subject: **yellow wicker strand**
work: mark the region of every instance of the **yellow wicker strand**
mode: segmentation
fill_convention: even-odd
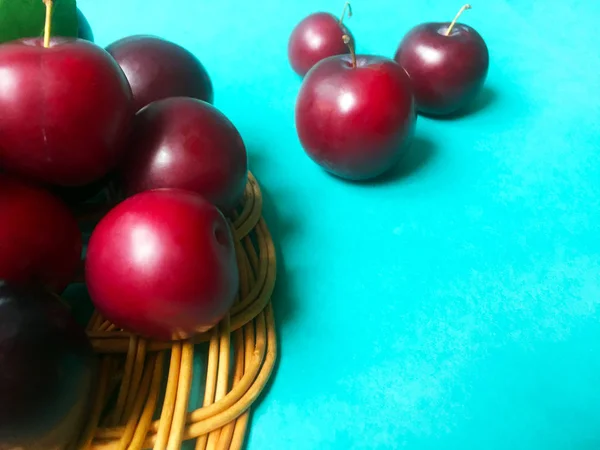
[[[192,383],[193,370],[194,346],[191,341],[186,341],[182,346],[182,351],[181,368],[178,387],[178,391],[173,422],[167,446],[167,450],[180,450],[183,438],[189,402],[189,394]]]
[[[267,383],[273,369],[276,355],[276,342],[274,327],[274,323],[269,331],[269,343],[274,346],[267,351],[266,359],[256,380],[248,392],[235,405],[221,413],[201,422],[190,424],[186,432],[185,439],[191,439],[197,436],[218,428],[235,419],[245,412],[258,397]],[[264,315],[262,314],[257,318],[257,322],[261,322],[262,317],[264,325]],[[264,334],[264,328],[261,334]]]
[[[239,241],[235,240],[234,243],[235,246],[236,260],[240,282],[240,289],[238,289],[238,293],[236,297],[235,305],[239,304],[243,299],[242,295],[243,295],[241,288],[241,280],[243,276],[243,266],[242,249],[240,245]]]
[[[252,385],[257,377],[266,353],[266,346],[257,347],[255,351],[253,345],[250,352],[252,357],[247,359],[248,371],[244,373],[243,377],[239,384],[235,386],[229,394],[220,401],[198,409],[188,414],[186,422],[188,424],[201,421],[220,413],[229,408],[240,400]],[[123,431],[123,427],[112,427],[98,430],[96,437],[99,439],[114,439],[119,437]],[[166,417],[154,422],[150,428],[150,433],[156,434]],[[250,323],[247,327],[253,327]],[[252,328],[252,335],[255,333]],[[169,380],[171,379],[171,375],[169,375]]]
[[[247,409],[238,419],[236,422],[233,438],[228,450],[230,450],[243,450],[245,438],[249,419],[249,412]],[[268,331],[269,353],[267,356],[267,360],[271,356],[272,365],[270,370],[274,369],[273,368],[277,350],[275,323],[271,304],[269,302],[266,312],[266,319]],[[265,379],[265,384],[270,376],[270,375]],[[226,446],[221,450],[227,450]],[[264,366],[268,367],[267,361]],[[265,385],[261,387],[264,389]]]
[[[249,419],[249,410],[244,411],[233,424],[231,438],[219,443],[217,450],[226,450],[232,448],[237,448],[242,449],[244,443],[247,426]],[[246,253],[250,262],[251,273],[251,280],[254,282],[259,269],[260,262],[251,239],[248,235],[244,240]],[[246,342],[247,343],[243,358],[250,361],[253,355],[253,350],[255,338],[254,324],[251,322],[246,325],[246,332],[247,337]],[[260,341],[259,344],[265,341]]]
[[[213,404],[216,391],[217,376],[219,352],[219,339],[218,328],[213,328],[212,333],[207,360],[205,388],[205,393],[203,401],[203,408]],[[205,436],[200,436],[195,445],[195,450],[205,450],[209,436]]]
[[[243,412],[247,410],[256,399],[266,384],[274,365],[275,353],[269,349],[266,354],[266,358],[260,370],[257,378],[250,388],[236,404],[220,413],[198,422],[188,424],[184,434],[184,440],[193,439],[197,438],[223,426],[239,417]],[[156,437],[150,434],[145,443],[145,447],[151,447]],[[264,315],[262,312],[256,320],[260,323],[262,317],[262,324],[259,328],[264,326]],[[259,331],[263,341],[266,331],[263,329]]]
[[[111,425],[116,425],[120,423],[122,411],[124,411],[128,393],[135,365],[139,338],[136,336],[132,335],[129,341],[129,348],[126,359],[124,372],[115,408],[112,416],[108,423]]]
[[[244,246],[245,250],[250,262],[250,264],[254,272],[260,265],[260,260],[250,236],[246,236],[244,239]],[[256,272],[254,275],[256,276]]]
[[[238,241],[236,243],[236,253],[238,257],[238,267],[240,283],[239,286],[240,297],[240,301],[231,308],[231,313],[241,304],[245,301],[249,288],[250,284],[250,280],[247,268],[247,258],[244,251],[242,244]]]
[[[233,380],[233,387],[237,386],[241,381],[246,373],[244,347],[244,337],[243,328],[234,333],[235,367],[234,375]]]
[[[246,295],[250,281],[247,268],[247,260],[242,246],[239,241],[235,242],[240,284],[240,291],[242,296]],[[195,449],[198,450],[213,450],[218,440],[218,430],[214,430],[208,435],[202,435],[197,439]],[[219,391],[226,391],[226,385],[223,389],[223,377],[216,377],[222,383],[216,387],[215,392],[210,392],[210,397],[205,397],[205,402],[203,406],[207,407],[215,401],[221,400],[226,394],[219,395]],[[207,391],[214,385],[208,382],[209,378],[214,383],[215,365],[208,364],[209,375],[207,377]],[[221,361],[224,344],[222,341],[220,347],[221,354],[219,356]],[[227,354],[230,350],[230,345],[227,341]],[[229,325],[227,331],[229,334]]]
[[[210,342],[206,370],[206,374],[205,393],[203,401],[203,406],[207,406],[214,402],[214,398],[216,390],[217,375],[219,352],[219,339],[218,328],[214,328],[212,331],[212,336]]]
[[[276,270],[275,255],[275,248],[270,234],[262,218],[257,225],[257,233],[260,249],[259,262],[259,272],[257,276],[256,283],[248,294],[244,297],[244,301],[237,305],[231,310],[233,315],[244,309],[244,314],[258,303],[266,306],[265,298],[268,302],[274,283]],[[269,292],[269,295],[264,295]]]
[[[101,361],[100,366],[100,371],[96,393],[92,405],[91,413],[83,432],[80,441],[80,448],[84,450],[88,449],[93,439],[100,420],[100,418],[105,402],[106,392],[109,381],[111,362],[110,357],[104,356]]]
[[[99,327],[99,331],[108,331],[108,330],[112,324],[110,321],[106,320],[104,320]]]
[[[116,448],[118,450],[126,450],[132,439],[147,395],[149,391],[153,373],[158,354],[154,352],[148,359],[139,388],[140,395],[135,398],[135,401],[123,434]]]
[[[160,352],[157,362],[154,367],[154,372],[152,376],[151,386],[147,401],[136,429],[128,450],[142,450],[145,437],[147,435],[157,404],[160,391],[164,364],[164,353]]]
[[[234,405],[230,408],[218,414],[207,419],[190,425],[184,435],[184,439],[191,439],[201,434],[205,434],[213,429],[218,428],[242,414],[258,396],[266,384],[273,368],[276,357],[276,340],[274,324],[272,318],[271,306],[269,305],[267,312],[268,338],[269,346],[264,363],[256,380],[249,391]],[[150,435],[144,444],[144,448],[151,447],[155,439],[155,435]],[[110,446],[105,446],[101,447],[96,447],[96,450],[110,450],[115,447]]]
[[[244,329],[246,343],[246,347],[244,353],[245,359],[248,363],[251,361],[253,354],[255,348],[266,348],[265,341],[264,339],[259,339],[255,346],[255,321],[254,321],[247,324]],[[241,449],[243,446],[246,429],[249,421],[249,411],[245,410],[236,420],[234,426],[234,432],[232,438],[232,443],[229,445],[234,448],[237,447]]]
[[[261,339],[256,340],[256,330],[255,323],[258,319],[247,323],[244,328],[245,344],[245,349],[243,349],[244,358],[247,364],[251,363],[253,355],[257,348],[266,349],[265,340]],[[243,446],[245,433],[249,419],[249,411],[245,410],[235,421],[234,424],[232,440],[229,447],[238,447],[241,449]],[[254,262],[254,269],[255,275],[258,271],[259,261]],[[264,359],[264,354],[261,360],[261,366]]]
[[[267,278],[269,265],[268,263],[270,258],[268,244],[263,238],[259,242],[261,259],[260,257],[260,271],[257,277],[259,279],[249,292],[245,295],[243,295],[243,301],[233,307],[231,311],[232,315],[234,315],[247,308],[259,295]],[[247,259],[245,251],[242,251],[243,256]],[[241,248],[243,246],[239,244]]]
[[[242,211],[238,213],[234,212],[233,215],[233,225],[236,230],[246,222],[251,215],[252,211],[255,207],[255,198],[253,186],[248,181],[244,194],[244,204],[242,208]]]
[[[86,328],[88,330],[92,330],[96,328],[97,328],[99,321],[103,321],[99,314],[97,310],[94,310]]]
[[[256,225],[262,214],[262,197],[260,194],[260,189],[255,181],[251,181],[250,184],[251,185],[254,197],[254,203],[250,214],[246,220],[237,227],[234,232],[236,237],[240,239],[250,233]]]
[[[245,366],[244,362],[245,358],[244,347],[244,339],[243,330],[240,329],[234,333],[233,337],[234,343],[234,353],[235,357],[234,372],[232,383],[232,387],[235,388],[241,380],[244,374]],[[217,446],[217,449],[228,449],[232,440],[235,426],[235,422],[231,422],[223,427]]]
[[[253,354],[254,350],[254,345],[255,341],[254,336],[254,324],[250,323],[246,325],[246,329],[249,329],[249,333],[247,333],[248,338],[246,340],[246,344],[245,353],[247,357]],[[264,332],[262,338],[258,340],[258,345],[265,349],[265,345]],[[264,331],[264,327],[262,328]],[[197,422],[200,423],[202,422]],[[264,325],[264,321],[263,324]]]
[[[131,379],[131,383],[129,388],[126,402],[122,417],[118,418],[117,425],[121,420],[128,421],[133,409],[133,407],[136,401],[138,391],[144,370],[145,370],[146,348],[147,340],[140,338],[138,341],[138,345],[133,373]]]
[[[235,427],[234,432],[231,443],[229,447],[224,447],[224,450],[230,449],[231,450],[240,450],[243,448],[245,440],[245,436],[249,419],[249,412],[245,411],[235,422]]]
[[[240,400],[230,407],[218,413],[200,420],[189,422],[184,439],[191,439],[207,433],[235,419],[245,411],[259,394],[269,377],[273,367],[276,356],[276,341],[274,324],[271,319],[266,321],[269,328],[265,331],[265,324],[264,313],[261,313],[256,320],[257,324],[256,335],[256,347],[254,347],[255,337],[255,331],[252,323],[247,324],[245,331],[246,355],[247,356],[253,355],[252,361],[259,368],[259,373],[253,384],[249,388],[240,399]],[[148,447],[152,445],[155,437],[151,434],[144,445]],[[261,358],[257,359],[258,353],[265,355],[265,359]],[[272,317],[272,315],[267,314],[267,317]],[[214,426],[215,421],[219,426]],[[263,349],[263,353],[259,350]],[[267,348],[266,353],[264,349]]]
[[[256,320],[248,322],[244,328],[244,335],[246,343],[245,348],[240,350],[243,352],[246,364],[252,360],[252,357],[257,348],[264,348],[266,351],[266,347],[263,339],[256,343],[255,324]],[[249,411],[245,411],[233,422],[233,430],[232,441],[237,442],[242,435],[242,444],[249,415]],[[248,277],[253,284],[256,280],[256,275],[259,270],[259,264],[258,260],[253,267],[246,253],[242,251],[244,259],[247,263],[247,269]],[[248,295],[249,288],[247,285],[243,291],[244,295]],[[259,366],[262,365],[264,354],[263,352]]]
[[[220,333],[220,349],[217,382],[215,397],[215,401],[219,401],[226,396],[229,386],[229,368],[231,347],[230,340],[230,327],[229,316],[228,314],[219,325]],[[215,430],[209,434],[207,445],[207,450],[214,450],[218,441],[220,433],[220,430]]]
[[[252,288],[256,282],[256,274],[255,272],[256,268],[253,268],[249,257],[246,251],[244,245],[240,244],[242,259],[242,266],[245,271],[245,276],[247,280],[247,284],[242,292],[244,293],[244,298],[248,296]]]
[[[172,422],[177,391],[180,373],[180,366],[182,350],[182,346],[181,342],[175,342],[172,347],[167,385],[161,413],[160,419],[157,423],[156,436],[156,442],[154,446],[154,450],[165,450]],[[123,431],[119,431],[118,435]]]

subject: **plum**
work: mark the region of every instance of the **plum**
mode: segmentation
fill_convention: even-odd
[[[74,319],[65,303],[38,284],[11,283],[0,279],[0,450],[50,450],[61,449],[78,437],[89,411],[91,391],[96,379],[97,362],[86,334]]]
[[[143,336],[165,341],[189,338],[198,332],[204,332],[215,326],[233,305],[239,287],[239,278],[233,234],[226,219],[218,209],[197,193],[179,189],[157,189],[140,193],[125,200],[112,209],[98,224],[91,235],[86,258],[85,277],[90,296],[98,312],[117,326]]]
[[[248,176],[248,161],[246,148],[240,133],[231,121],[216,108],[208,103],[183,96],[156,101],[144,108],[137,114],[132,135],[132,146],[127,156],[123,159],[120,169],[120,180],[124,193],[128,197],[147,190],[163,188],[176,188],[197,192],[226,213],[234,209],[242,199]]]
[[[15,281],[35,280],[46,285],[55,292],[61,292],[73,279],[81,263],[82,239],[77,222],[65,204],[41,187],[8,175],[0,174],[0,209],[2,216],[0,223],[0,279]]]
[[[212,103],[214,99],[213,86],[208,73],[203,65],[194,54],[177,44],[155,36],[147,35],[134,35],[119,40],[109,45],[106,49],[114,58],[123,70],[132,89],[136,111],[155,101],[167,98],[184,96],[194,98]]]

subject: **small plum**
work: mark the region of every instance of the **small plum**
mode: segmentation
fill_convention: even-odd
[[[339,19],[330,13],[322,12],[313,13],[303,19],[292,31],[288,44],[288,57],[293,70],[302,77],[318,62],[331,56],[350,53],[347,47],[342,40],[342,36],[346,35],[353,39],[352,34],[343,22],[346,12],[350,18],[352,11],[349,1],[344,6],[343,13]]]

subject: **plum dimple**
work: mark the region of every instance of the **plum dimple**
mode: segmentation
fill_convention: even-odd
[[[227,233],[220,224],[216,224],[214,228],[214,235],[216,240],[218,244],[224,247],[226,247],[229,245],[229,241]]]

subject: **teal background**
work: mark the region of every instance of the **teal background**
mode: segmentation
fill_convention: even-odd
[[[300,81],[288,66],[286,49],[289,32],[305,15],[321,9],[339,15],[344,1],[78,0],[102,46],[128,34],[153,33],[174,41],[196,53],[208,70],[215,86],[215,104],[237,125],[249,149],[251,168],[265,189],[265,214],[280,250],[280,269],[275,303],[281,343],[280,363],[267,394],[254,410],[248,444],[250,450],[342,449],[489,450],[590,450],[600,448],[600,116],[600,54],[598,50],[600,5],[596,0],[560,2],[528,0],[476,0],[462,18],[482,34],[490,49],[491,65],[486,88],[469,115],[455,120],[419,119],[412,157],[385,182],[363,185],[348,184],[325,174],[303,154],[294,129],[294,104]],[[394,1],[354,0],[354,16],[346,23],[356,36],[359,52],[391,55],[407,29],[423,21],[451,20],[462,3],[445,0]]]

